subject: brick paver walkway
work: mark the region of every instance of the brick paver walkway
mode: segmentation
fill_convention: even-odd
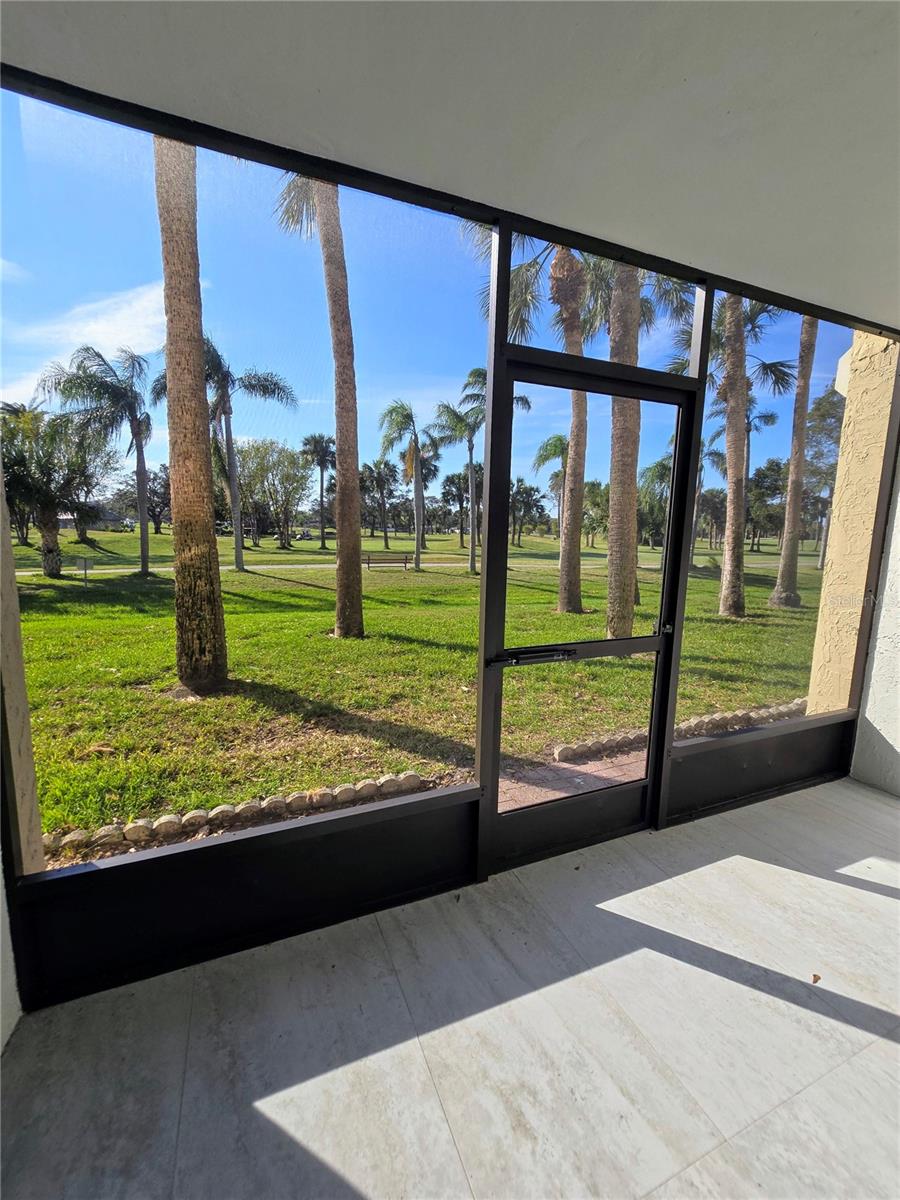
[[[520,766],[505,767],[502,763],[499,793],[499,811],[504,812],[643,778],[646,770],[646,749],[614,757],[571,763],[550,762],[533,766]]]

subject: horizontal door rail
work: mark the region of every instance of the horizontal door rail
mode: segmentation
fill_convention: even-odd
[[[662,637],[657,635],[615,639],[600,639],[569,643],[505,648],[503,652],[488,659],[486,666],[503,668],[548,662],[586,660],[605,657],[630,657],[637,654],[658,652],[662,643]]]
[[[532,367],[546,367],[557,371],[595,378],[595,383],[590,390],[606,391],[617,394],[623,384],[672,391],[668,403],[682,404],[686,397],[695,395],[702,390],[701,381],[695,377],[626,364],[544,348],[508,343],[505,350],[507,364],[514,372]]]
[[[507,376],[515,382],[549,387],[578,389],[587,392],[654,402],[682,408],[702,402],[702,396],[692,390],[680,390],[670,381],[668,386],[662,387],[653,382],[645,381],[639,368],[629,368],[627,375],[614,378],[599,372],[595,374],[590,371],[561,365],[549,365],[517,359],[506,360]],[[576,356],[572,356],[576,365],[583,366],[583,362]]]

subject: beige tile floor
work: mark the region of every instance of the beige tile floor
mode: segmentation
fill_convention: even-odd
[[[298,1197],[568,1197],[867,1198],[900,1196],[900,801],[844,780],[658,833],[646,832],[519,869],[480,885],[31,1015],[15,1031],[3,1059],[4,1200],[194,1198],[277,1200]]]

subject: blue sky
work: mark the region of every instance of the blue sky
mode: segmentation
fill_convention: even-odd
[[[152,140],[148,135],[3,92],[2,99],[2,329],[0,379],[7,400],[27,401],[43,366],[87,342],[109,354],[123,344],[150,356],[155,371],[162,364],[157,352],[164,339],[160,253],[153,183]],[[293,412],[238,396],[234,424],[237,437],[267,436],[297,445],[307,432],[333,431],[332,361],[319,246],[282,233],[272,215],[281,180],[279,171],[201,150],[198,155],[198,209],[204,324],[237,373],[251,366],[279,372],[292,384],[300,403]],[[478,301],[486,267],[473,255],[457,219],[342,188],[341,199],[357,365],[361,461],[379,453],[378,414],[397,396],[412,403],[425,424],[439,401],[456,399],[470,367],[485,365],[487,332]],[[547,434],[568,431],[568,394],[527,386],[534,411],[515,416],[513,471],[531,481],[534,450]],[[587,477],[607,480],[609,467],[609,401],[595,396],[590,405]],[[761,404],[780,412],[778,425],[756,436],[751,465],[789,453],[791,396],[771,400],[760,393]],[[821,324],[811,392],[815,396],[829,383],[852,334],[843,327]],[[641,466],[664,454],[673,428],[670,410],[645,403],[642,416]],[[796,359],[801,318],[788,313],[754,351],[767,358]],[[641,340],[641,365],[663,368],[671,353],[670,332],[664,322]],[[159,410],[147,454],[153,465],[168,460],[165,410]],[[557,347],[545,305],[534,343]],[[441,473],[462,467],[462,450],[446,449]],[[602,358],[606,339],[600,338],[590,350]]]

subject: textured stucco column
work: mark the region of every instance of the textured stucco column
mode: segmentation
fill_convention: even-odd
[[[859,780],[900,796],[900,477],[895,477],[894,493],[879,586],[878,603],[869,651],[851,774]]]
[[[809,689],[808,714],[844,709],[848,703],[867,574],[891,406],[897,396],[900,379],[900,345],[872,334],[854,333],[828,544]]]

